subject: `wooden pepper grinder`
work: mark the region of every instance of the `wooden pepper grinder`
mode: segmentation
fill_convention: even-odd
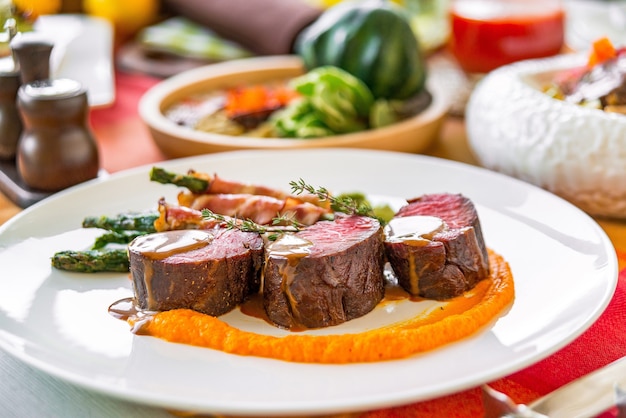
[[[10,43],[18,63],[23,85],[18,89],[17,106],[23,122],[23,130],[19,140],[17,152],[17,165],[18,171],[26,185],[34,189],[49,192],[54,192],[96,177],[99,169],[99,155],[96,141],[88,125],[88,113],[89,109],[86,89],[77,81],[69,79],[50,79],[49,74],[49,61],[52,45],[33,33],[21,33]]]
[[[0,159],[5,160],[14,160],[16,155],[18,141],[22,131],[22,123],[17,108],[16,102],[18,90],[21,84],[20,74],[16,67],[13,57],[4,57],[2,71],[0,71]],[[8,19],[4,26],[5,31],[4,35],[9,41],[14,38],[17,32],[15,19]]]

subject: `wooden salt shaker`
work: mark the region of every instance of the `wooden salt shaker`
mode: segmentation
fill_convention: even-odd
[[[89,108],[86,89],[77,81],[69,79],[49,79],[49,59],[52,46],[44,40],[35,35],[21,34],[10,43],[17,59],[23,84],[18,90],[17,105],[23,124],[23,130],[19,140],[17,151],[17,169],[25,184],[34,189],[49,192],[58,191],[96,177],[99,170],[99,156],[97,144],[88,125],[88,116]]]
[[[88,126],[88,103],[86,91],[78,81],[67,79],[50,79],[22,85],[18,92],[18,108],[22,117],[24,129],[19,142],[17,156],[18,171],[28,186],[43,191],[57,191],[96,177],[99,169],[99,158],[97,144]]]

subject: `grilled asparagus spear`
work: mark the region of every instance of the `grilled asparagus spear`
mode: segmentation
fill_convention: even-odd
[[[126,249],[100,249],[98,250],[74,251],[70,250],[62,251],[55,253],[52,258],[52,266],[58,269],[70,271],[91,273],[98,272],[129,272],[129,261]]]
[[[154,221],[160,216],[155,212],[128,212],[126,213],[122,213],[114,217],[105,216],[93,217],[86,217],[83,221],[82,226],[85,228],[99,228],[117,232],[124,231],[138,231],[146,233],[156,232],[154,225]]]
[[[157,167],[153,167],[150,172],[150,180],[164,184],[173,184],[180,187],[185,187],[193,193],[202,193],[206,191],[209,186],[209,182],[208,180],[188,175],[169,172],[164,169]]]
[[[105,247],[109,244],[128,244],[135,238],[142,235],[149,233],[144,231],[127,230],[123,231],[111,231],[103,234],[96,238],[92,247],[91,250],[101,249]]]
[[[85,228],[98,228],[110,231],[96,238],[91,249],[82,251],[68,250],[55,253],[51,260],[53,267],[64,270],[89,273],[98,272],[129,272],[129,261],[126,248],[106,248],[110,244],[128,244],[137,236],[155,232],[154,221],[159,217],[156,212],[145,213],[133,212],[126,212],[113,217],[105,216],[84,218],[82,225]]]

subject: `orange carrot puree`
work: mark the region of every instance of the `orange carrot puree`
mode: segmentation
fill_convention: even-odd
[[[186,309],[182,309],[160,312],[142,326],[142,332],[168,341],[211,348],[234,354],[264,357],[296,362],[321,363],[353,363],[397,359],[433,349],[469,336],[496,319],[514,300],[514,282],[508,263],[497,253],[490,251],[489,258],[491,271],[490,278],[484,280],[469,292],[450,301],[442,307],[409,320],[357,334],[327,335],[319,336],[296,334],[280,337],[257,334],[232,327],[217,318]]]

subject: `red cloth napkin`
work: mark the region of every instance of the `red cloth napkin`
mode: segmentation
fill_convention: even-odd
[[[608,307],[598,320],[580,337],[553,355],[519,372],[490,383],[494,388],[507,394],[519,403],[527,403],[558,388],[575,379],[626,355],[626,268],[620,272],[616,292]],[[102,167],[110,172],[145,164],[154,163],[165,159],[152,140],[148,130],[138,116],[137,104],[144,92],[157,83],[159,79],[139,74],[130,74],[118,72],[116,76],[116,103],[110,108],[96,109],[91,112],[91,124],[101,149]],[[373,411],[361,414],[360,418],[380,418],[421,417],[474,418],[484,416],[480,387],[423,402],[397,407]],[[626,265],[626,252],[618,250],[619,265]],[[611,410],[603,418],[617,416]]]
[[[116,99],[113,105],[105,108],[93,109],[90,113],[90,124],[99,147],[101,168],[111,173],[133,167],[165,160],[166,158],[154,143],[147,127],[139,117],[138,108],[139,101],[146,91],[161,80],[141,74],[130,74],[116,71],[115,78]]]

